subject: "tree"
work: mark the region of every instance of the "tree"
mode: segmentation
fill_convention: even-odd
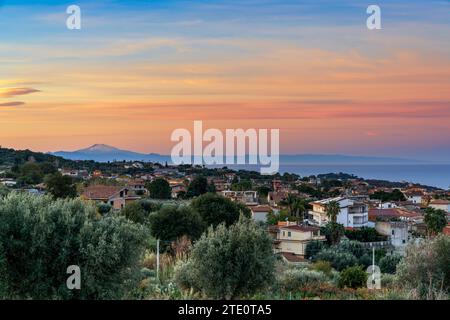
[[[46,185],[48,192],[56,198],[73,198],[77,196],[76,186],[74,183],[72,178],[68,176],[64,176],[57,172],[56,173],[47,175],[44,181]]]
[[[5,186],[2,184],[0,184],[0,198],[7,195],[8,193],[9,195],[10,190]]]
[[[326,237],[328,244],[333,245],[339,244],[341,237],[345,234],[345,230],[343,225],[335,222],[328,222],[325,226],[321,228],[321,233]]]
[[[139,259],[143,253],[146,236],[143,228],[120,217],[111,216],[103,218],[97,218],[95,206],[78,199],[59,199],[55,201],[50,196],[37,196],[21,193],[13,193],[0,200],[0,289],[0,299],[119,299],[124,298],[128,291],[137,285],[138,281]],[[67,290],[66,281],[69,276],[66,272],[69,265],[80,266],[82,279],[81,290]]]
[[[224,222],[228,226],[238,221],[241,213],[250,218],[250,210],[242,204],[238,202],[234,202],[227,198],[217,194],[212,193],[208,193],[200,196],[191,202],[191,207],[196,211],[197,211],[207,227],[211,225],[214,227]]]
[[[384,257],[380,259],[379,264],[378,262],[381,272],[385,273],[394,274],[396,273],[397,267],[402,258],[401,256],[397,255],[390,255]]]
[[[165,206],[158,211],[151,214],[149,218],[150,228],[151,233],[155,238],[170,241],[174,241],[185,235],[194,240],[199,238],[205,228],[203,221],[197,212],[186,206],[171,206]]]
[[[102,203],[97,206],[97,211],[98,211],[100,215],[104,215],[110,212],[112,207],[111,206],[111,205],[104,203]]]
[[[136,223],[143,224],[147,221],[148,214],[144,209],[139,202],[133,202],[128,204],[122,209],[121,209],[120,213],[129,220],[134,222]]]
[[[337,221],[337,217],[339,214],[340,210],[340,206],[338,202],[336,201],[330,201],[326,206],[326,210],[328,218],[333,222],[336,223]]]
[[[43,179],[44,175],[39,165],[35,163],[29,162],[30,163],[26,163],[19,168],[19,175],[18,182],[21,184],[29,185],[33,185],[41,183]]]
[[[314,259],[314,258],[319,252],[325,248],[326,248],[326,244],[322,241],[314,240],[309,242],[308,242],[305,249],[305,258],[309,259],[310,258]]]
[[[445,211],[440,209],[436,209],[430,207],[425,210],[424,221],[427,226],[427,232],[429,236],[432,236],[442,232],[443,228],[447,225],[447,215]]]
[[[189,260],[178,268],[176,274],[177,283],[184,289],[192,288],[211,298],[218,299],[233,299],[253,294],[271,284],[274,279],[274,256],[272,252],[272,241],[266,231],[247,218],[242,218],[240,221],[228,228],[223,223],[215,229],[211,227],[194,245]]]
[[[147,185],[147,189],[149,190],[150,196],[151,198],[158,199],[170,199],[171,197],[171,188],[169,184],[165,179],[161,178],[158,178],[153,181]]]
[[[241,181],[234,183],[232,183],[231,189],[234,191],[244,191],[251,190],[252,188],[252,184],[250,180],[241,180]]]
[[[367,273],[363,270],[361,266],[353,266],[345,269],[340,273],[339,281],[339,287],[343,288],[346,287],[355,289],[358,288],[366,286],[367,278]]]
[[[406,289],[410,289],[411,295],[421,299],[435,299],[443,296],[442,294],[450,294],[450,237],[441,234],[432,239],[428,239],[418,244],[409,244],[406,249],[406,254],[397,267],[397,274],[400,284]]]
[[[199,196],[208,192],[208,184],[207,179],[203,176],[196,176],[189,185],[187,191],[186,196],[190,198]]]

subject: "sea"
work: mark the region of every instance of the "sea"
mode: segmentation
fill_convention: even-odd
[[[350,164],[293,164],[285,165],[281,164],[279,172],[282,174],[286,172],[297,174],[301,176],[306,176],[330,173],[343,173],[352,174],[365,179],[372,179],[385,180],[395,182],[405,182],[418,183],[424,185],[446,189],[450,189],[450,164],[358,164],[354,165]],[[259,171],[259,167],[254,165],[229,165],[228,168],[237,170],[242,169]]]

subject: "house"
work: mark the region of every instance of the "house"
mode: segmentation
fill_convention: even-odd
[[[135,192],[134,193],[139,195],[143,195],[148,193],[147,189],[145,187],[145,181],[142,179],[133,179],[135,180],[130,180],[127,184],[127,188],[131,191]]]
[[[288,195],[286,193],[278,192],[274,192],[270,191],[272,192],[268,192],[267,198],[267,202],[272,206],[278,206],[279,203],[285,200],[286,200]]]
[[[243,203],[246,205],[257,205],[258,203],[258,195],[257,191],[237,191],[225,190],[220,193],[225,197],[230,199],[233,201],[238,201]]]
[[[88,200],[109,204],[114,210],[118,210],[122,209],[129,203],[140,199],[140,197],[133,194],[128,188],[120,186],[97,185],[93,185],[86,188],[82,194],[81,198]]]
[[[187,191],[187,189],[185,185],[183,184],[175,184],[170,186],[171,188],[171,197],[175,199],[179,197],[180,194],[188,192]]]
[[[407,201],[410,201],[415,204],[421,204],[424,196],[424,193],[420,190],[408,190],[403,192],[404,196],[406,197]]]
[[[337,222],[349,228],[357,228],[366,227],[368,224],[368,204],[358,199],[354,199],[350,197],[337,197],[311,202],[310,204],[314,207],[309,212],[309,218],[311,223],[318,226],[324,226],[330,221],[327,212],[327,206],[330,202],[334,201],[339,204],[340,210],[337,218]]]
[[[443,210],[448,213],[450,213],[450,202],[449,200],[437,199],[435,200],[431,200],[430,204],[429,202],[429,207],[431,207],[435,209],[439,209]]]
[[[321,241],[326,241],[325,236],[321,235],[319,227],[302,225],[291,222],[287,222],[276,226],[271,226],[271,232],[275,234],[274,245],[274,253],[285,253],[292,254],[299,258],[304,258],[306,246],[312,241],[316,240]]]
[[[273,211],[271,207],[266,205],[260,205],[256,206],[251,206],[250,208],[253,220],[254,220],[257,222],[264,222],[264,224],[267,220],[267,214],[268,214]]]
[[[404,221],[412,223],[420,223],[424,220],[422,214],[400,208],[385,209],[381,209],[371,208],[369,211],[369,221],[374,225],[378,221]]]
[[[376,231],[380,234],[388,237],[391,244],[395,249],[401,253],[404,253],[409,239],[409,232],[408,223],[405,221],[375,221],[375,227]]]

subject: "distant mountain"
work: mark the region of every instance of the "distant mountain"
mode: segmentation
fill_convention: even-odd
[[[137,161],[154,162],[165,163],[166,161],[170,162],[170,156],[166,156],[152,153],[148,154],[141,153],[124,150],[119,149],[108,145],[102,144],[96,144],[87,148],[75,151],[60,151],[51,153],[51,154],[72,160],[93,160],[98,162],[119,161]]]
[[[148,162],[171,163],[171,159],[170,155],[162,155],[153,153],[147,154],[124,150],[119,149],[105,144],[96,144],[87,148],[75,151],[59,151],[50,154],[72,160],[93,160],[98,162],[119,161],[143,161]],[[303,164],[412,164],[423,163],[419,161],[397,158],[381,157],[369,157],[361,156],[339,155],[301,154],[299,155],[280,155],[280,161],[282,165]]]

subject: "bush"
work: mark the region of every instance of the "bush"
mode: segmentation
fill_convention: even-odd
[[[351,253],[338,250],[334,247],[322,250],[319,254],[316,255],[315,260],[317,261],[321,260],[324,261],[328,261],[332,267],[339,271],[340,271],[348,267],[357,265],[358,261],[356,257]]]
[[[305,268],[291,268],[286,270],[278,277],[277,282],[280,289],[287,292],[292,292],[318,286],[326,282],[328,278],[321,272],[313,270],[309,270]]]
[[[395,274],[396,272],[397,266],[401,260],[402,258],[401,256],[397,255],[389,255],[391,256],[386,256],[380,259],[379,263],[378,264],[382,273],[384,273]]]
[[[365,287],[367,283],[367,273],[363,270],[361,266],[352,266],[354,267],[349,267],[343,270],[340,274],[339,283],[339,287],[343,288],[346,287],[355,289],[358,288]]]
[[[332,267],[330,263],[326,261],[318,261],[314,263],[309,267],[313,270],[321,272],[328,276],[331,276],[332,274]]]
[[[367,251],[366,249],[360,242],[356,241],[350,241],[346,240],[339,243],[337,247],[338,250],[351,253],[352,254],[357,258],[359,258],[363,256]]]
[[[274,264],[275,260],[272,250],[272,241],[266,231],[258,226],[251,220],[242,217],[239,222],[227,228],[223,223],[215,229],[211,228],[194,244],[189,261],[177,268],[176,278],[182,287],[190,287],[200,292],[205,296],[216,299],[230,299],[253,294],[271,284],[274,277]]]
[[[313,240],[314,241],[310,241],[306,246],[305,251],[305,258],[309,259],[310,258],[314,259],[317,254],[326,247],[326,245],[323,241]]]

